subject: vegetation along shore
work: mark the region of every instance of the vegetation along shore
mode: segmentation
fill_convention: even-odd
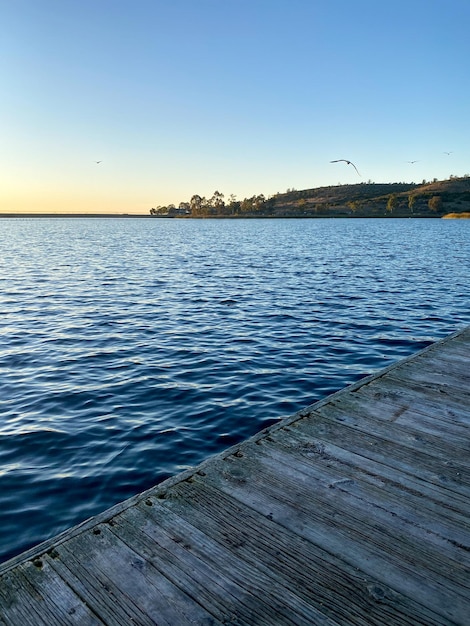
[[[194,194],[188,202],[182,202],[178,205],[160,206],[150,209],[150,215],[156,217],[200,218],[212,217],[227,218],[267,217],[271,218],[294,217],[448,217],[468,218],[470,214],[470,174],[459,178],[451,176],[448,180],[423,181],[419,184],[413,183],[393,183],[381,184],[370,182],[351,185],[342,185],[302,190],[289,189],[284,193],[279,193],[267,198],[262,194],[239,200],[232,195],[227,198],[216,190],[210,199]]]

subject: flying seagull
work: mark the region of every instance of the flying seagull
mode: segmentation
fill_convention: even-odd
[[[445,151],[443,152],[448,155],[452,154],[452,151],[449,152]]]
[[[360,174],[356,167],[351,161],[344,159],[340,159],[336,160],[330,161],[330,163],[343,162],[347,163],[348,165],[352,165],[356,171],[359,176],[360,176]]]
[[[102,162],[101,160],[99,161],[95,161],[96,164],[98,164]]]
[[[416,160],[412,160],[414,161],[407,161],[408,163],[413,164],[420,161]]]

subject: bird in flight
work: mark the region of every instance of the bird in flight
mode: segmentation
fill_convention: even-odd
[[[99,161],[95,161],[96,164],[98,164],[102,162],[101,160]]]
[[[360,174],[355,165],[351,161],[344,159],[340,159],[336,160],[330,161],[330,163],[343,162],[347,163],[348,165],[352,165],[356,171],[359,176],[360,176]]]
[[[416,160],[412,160],[414,161],[407,161],[408,163],[413,164],[420,161]]]
[[[452,154],[452,151],[449,152],[445,151],[443,152],[448,155]]]

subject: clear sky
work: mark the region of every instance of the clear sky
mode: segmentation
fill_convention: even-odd
[[[288,190],[358,182],[413,182],[470,174],[469,118],[470,114],[470,0],[0,0],[0,211],[70,211],[147,213],[151,207],[189,200],[194,193],[209,197],[216,190],[239,199],[262,193],[267,196]],[[361,177],[348,164],[328,162],[341,157],[355,162]]]

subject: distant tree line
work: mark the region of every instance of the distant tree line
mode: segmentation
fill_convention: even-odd
[[[193,217],[197,218],[216,217],[440,217],[448,210],[467,211],[470,204],[470,176],[458,177],[451,176],[447,181],[423,180],[421,184],[411,183],[374,183],[370,181],[352,185],[341,185],[301,190],[289,189],[284,193],[278,193],[268,198],[261,194],[239,200],[232,194],[227,198],[217,190],[208,198],[194,193],[188,202],[182,202],[177,206],[171,204],[150,209],[150,214],[159,217]]]
[[[192,196],[189,202],[181,202],[177,207],[172,204],[165,206],[160,206],[150,209],[150,214],[158,216],[192,216],[190,217],[250,216],[265,215],[269,213],[274,204],[273,199],[268,199],[262,194],[253,196],[240,201],[232,193],[225,202],[225,195],[216,190],[210,199],[196,194]]]

